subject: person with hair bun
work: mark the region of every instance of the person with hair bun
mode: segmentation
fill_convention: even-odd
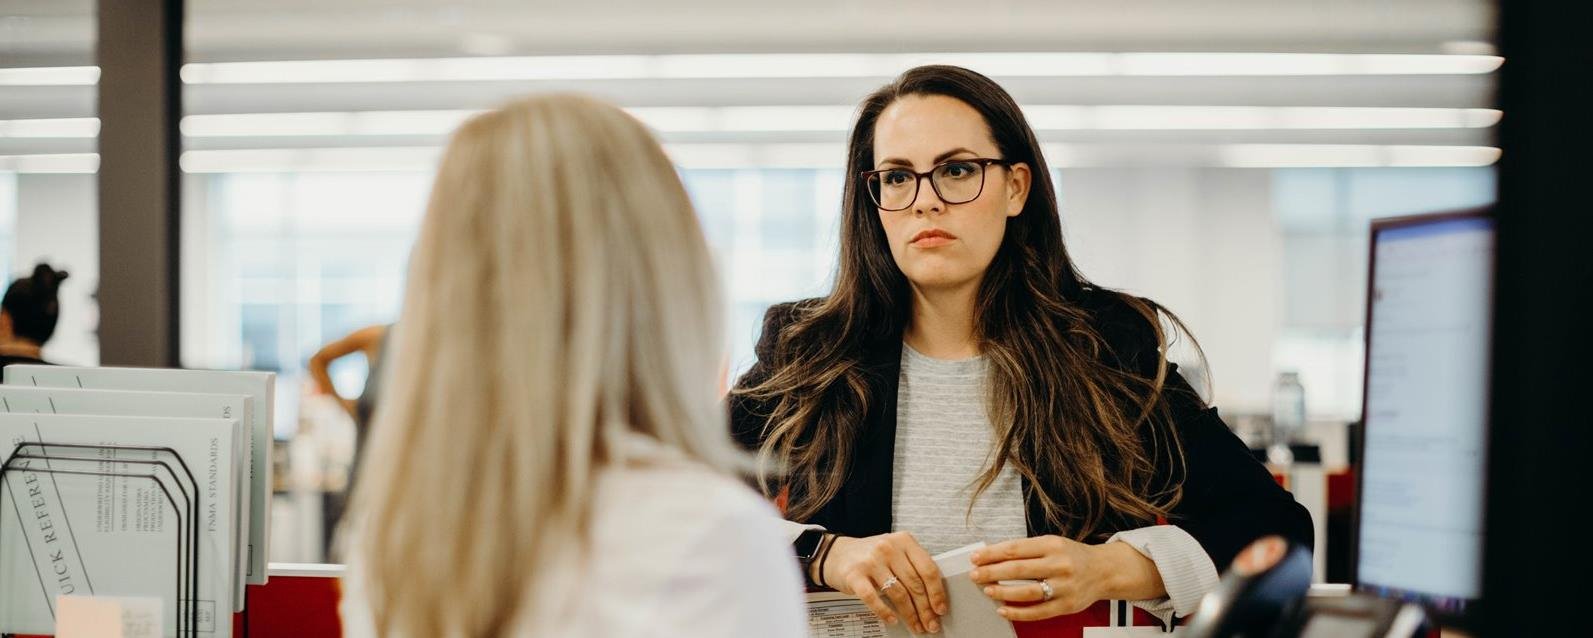
[[[0,305],[0,369],[15,363],[46,364],[41,355],[42,347],[53,335],[60,316],[59,288],[68,276],[68,272],[57,270],[45,263],[39,263],[31,276],[14,281],[6,291]]]

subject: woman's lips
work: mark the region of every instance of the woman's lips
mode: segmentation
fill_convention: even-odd
[[[927,229],[914,235],[909,243],[916,247],[925,248],[929,248],[941,246],[948,244],[957,239],[955,235],[940,229]]]

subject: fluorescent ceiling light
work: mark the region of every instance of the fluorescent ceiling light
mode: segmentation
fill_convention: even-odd
[[[63,85],[72,86],[97,84],[100,73],[99,68],[92,66],[78,66],[76,67],[36,67],[0,68],[0,86],[56,86]]]
[[[99,163],[98,153],[70,153],[68,154],[44,154],[0,155],[0,171],[23,173],[96,173]]]
[[[428,111],[393,111],[194,115],[183,118],[180,125],[183,135],[194,137],[346,136],[445,135],[478,110],[432,110]]]
[[[1502,112],[1490,109],[1320,107],[1139,106],[1129,105],[1083,106],[1061,105],[1034,105],[1023,108],[1034,129],[1040,132],[1086,130],[1111,131],[1466,129],[1486,128],[1498,124]],[[195,115],[183,118],[180,125],[183,136],[191,138],[357,137],[446,136],[477,111],[466,110],[229,114]],[[734,107],[638,107],[626,109],[646,125],[664,135],[699,133],[848,133],[854,113],[851,106],[738,106]],[[51,119],[0,120],[0,139],[43,138],[93,139],[100,131],[97,118],[55,118]]]
[[[506,56],[439,58],[190,63],[181,68],[182,81],[189,84],[367,83],[484,81],[721,79],[740,78],[887,78],[921,64],[955,64],[998,77],[1415,75],[1463,75],[1492,73],[1503,63],[1498,55],[1468,54],[1437,55],[1423,54],[1066,52],[938,53],[872,54],[867,53]],[[0,68],[0,85],[94,85],[100,70],[90,67]]]
[[[1503,61],[1498,56],[1470,55],[1268,53],[1123,53],[1047,52],[1039,53],[793,54],[725,54],[545,56],[197,63],[183,66],[182,79],[191,84],[347,83],[398,82],[758,78],[830,78],[891,77],[910,67],[931,63],[956,64],[999,77],[1166,76],[1446,75],[1483,74],[1496,70]]]
[[[1502,58],[1495,56],[1471,55],[1279,53],[1118,53],[1118,75],[1143,76],[1302,76],[1327,75],[1458,75],[1491,73],[1502,64]]]
[[[214,150],[184,152],[179,160],[182,170],[189,173],[433,171],[442,149],[438,147],[360,147],[354,148]],[[666,152],[680,168],[838,168],[840,159],[844,157],[844,144],[664,144]]]
[[[664,133],[703,132],[774,132],[847,131],[855,108],[848,106],[735,106],[731,107],[637,107],[625,109],[649,127]]]
[[[0,138],[92,138],[98,136],[99,124],[98,118],[44,118],[42,119],[0,120]]]
[[[1501,153],[1497,147],[1465,146],[1341,145],[1313,144],[1226,144],[1204,146],[1188,145],[1169,150],[1175,165],[1251,168],[1316,167],[1482,167],[1497,163]],[[180,162],[183,171],[190,173],[310,172],[381,172],[434,170],[442,149],[433,146],[411,147],[213,150],[183,152]],[[682,168],[795,168],[840,169],[844,160],[843,144],[807,143],[723,144],[680,143],[663,145],[674,162]],[[1111,144],[1044,144],[1044,152],[1054,168],[1145,165],[1143,159]],[[94,173],[98,168],[98,155],[93,153],[69,154],[0,155],[0,171],[24,173]]]
[[[1023,107],[1032,127],[1038,130],[1279,130],[1485,128],[1498,124],[1502,112],[1492,109],[1347,107],[1168,106],[1107,105],[1099,106],[1063,106],[1035,105]]]
[[[182,171],[190,173],[307,172],[374,172],[430,170],[434,167],[442,149],[438,147],[359,147],[354,148],[265,149],[188,151],[181,154],[179,162]]]
[[[1451,167],[1488,166],[1497,162],[1501,154],[1499,148],[1474,146],[1336,145],[1246,144],[1223,145],[1219,150],[1222,165],[1236,167]]]
[[[1497,125],[1502,112],[1492,109],[1325,107],[1162,106],[1109,105],[1096,106],[1034,105],[1023,108],[1036,131],[1103,130],[1169,130],[1460,129],[1485,128]],[[184,117],[180,126],[184,136],[198,138],[254,137],[445,136],[478,110],[420,110],[402,111],[229,114],[196,115]],[[736,106],[732,107],[637,107],[626,109],[645,124],[662,133],[848,132],[855,109],[849,106]],[[0,120],[0,138],[94,138],[100,125],[95,117],[20,120]]]
[[[843,168],[846,149],[844,144],[803,143],[747,144],[715,144],[688,143],[684,144],[664,144],[665,152],[678,167],[685,169],[732,169],[753,167],[766,168],[792,168],[837,169]]]
[[[1501,153],[1494,147],[1290,144],[1226,144],[1222,145],[1185,145],[1169,149],[1167,165],[1254,168],[1309,167],[1480,167],[1495,164]],[[434,147],[381,148],[270,149],[185,152],[180,160],[184,171],[194,173],[262,172],[433,171],[441,149]],[[840,169],[844,161],[844,145],[819,143],[719,144],[677,143],[663,145],[674,163],[683,168],[795,168]],[[1144,156],[1111,144],[1046,144],[1043,149],[1052,167],[1145,166]]]
[[[1082,106],[1036,105],[1023,108],[1036,131],[1101,130],[1247,130],[1466,129],[1491,127],[1499,122],[1502,112],[1491,109],[1325,107],[1138,106],[1130,105]],[[183,118],[183,134],[194,137],[356,136],[444,135],[476,111],[433,111],[202,115]],[[855,109],[849,106],[734,106],[730,107],[637,107],[626,109],[645,124],[662,133],[848,132]]]

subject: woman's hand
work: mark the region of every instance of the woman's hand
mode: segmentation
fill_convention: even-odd
[[[897,532],[863,538],[837,537],[823,565],[823,581],[838,591],[858,597],[885,623],[895,624],[898,613],[914,633],[934,633],[940,630],[939,618],[948,612],[948,601],[942,576],[935,562],[909,533]]]
[[[983,586],[984,594],[1003,605],[996,611],[1010,621],[1031,621],[1080,612],[1098,601],[1114,599],[1141,600],[1166,596],[1165,587],[1153,562],[1125,543],[1115,542],[1102,545],[1089,545],[1057,536],[1043,536],[999,543],[978,550],[970,556],[975,569],[970,572],[970,579]],[[1051,588],[1049,600],[1041,583],[1005,584],[999,581],[1039,580]]]

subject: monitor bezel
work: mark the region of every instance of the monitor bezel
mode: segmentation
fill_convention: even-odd
[[[1363,322],[1362,406],[1360,413],[1360,432],[1355,441],[1357,465],[1351,468],[1355,475],[1355,499],[1351,514],[1349,564],[1350,584],[1355,591],[1381,597],[1386,595],[1363,587],[1359,572],[1361,506],[1364,490],[1367,430],[1367,400],[1370,378],[1372,299],[1375,288],[1377,265],[1376,247],[1380,234],[1395,229],[1467,219],[1482,219],[1492,222],[1493,231],[1497,234],[1497,222],[1492,206],[1478,207],[1372,220],[1368,240],[1368,264]],[[1437,607],[1433,601],[1439,597],[1410,592],[1416,596],[1399,598],[1421,605],[1429,616],[1445,626],[1464,628],[1475,626],[1478,616],[1478,607],[1484,604],[1481,598],[1468,599],[1463,609],[1458,611]],[[1493,288],[1497,287],[1497,252],[1490,265],[1494,276]],[[1492,422],[1483,425],[1485,439],[1491,435]],[[1490,466],[1489,452],[1484,450],[1484,469]],[[1489,342],[1493,340],[1493,330],[1490,326]],[[1487,496],[1485,485],[1483,498],[1485,508]]]

